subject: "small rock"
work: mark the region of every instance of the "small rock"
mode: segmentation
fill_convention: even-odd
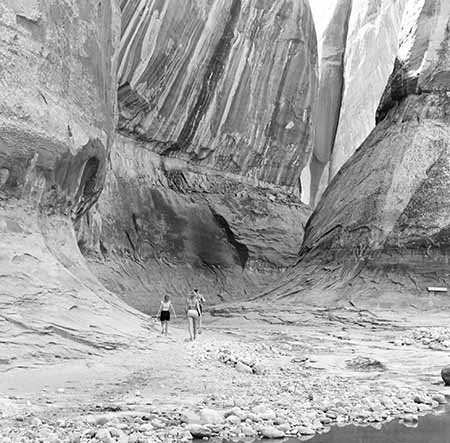
[[[351,360],[348,360],[346,363],[347,368],[357,371],[385,371],[386,369],[383,363],[377,360],[366,357],[359,356]]]
[[[440,404],[446,404],[447,402],[447,401],[444,395],[442,394],[437,393],[432,396],[432,400],[433,400]]]
[[[145,423],[139,426],[139,431],[142,432],[150,432],[154,430],[154,427],[149,423]]]
[[[315,434],[316,433],[314,429],[311,428],[313,427],[299,426],[298,429],[298,433],[302,435],[310,436]]]
[[[151,425],[155,428],[156,428],[160,429],[165,427],[166,426],[162,421],[158,419],[155,419],[151,421]]]
[[[249,366],[239,361],[236,365],[236,370],[239,372],[253,374],[253,369]]]
[[[241,419],[235,415],[230,415],[226,418],[226,422],[231,423],[229,424],[237,425],[241,423]]]
[[[272,426],[266,426],[261,430],[261,434],[263,438],[273,439],[284,438],[286,433]]]
[[[201,439],[206,437],[207,438],[211,437],[212,433],[211,430],[204,426],[196,424],[190,424],[186,426],[186,430],[191,434],[193,438],[199,438]]]
[[[88,423],[96,425],[101,426],[109,422],[109,417],[105,416],[90,416],[92,417],[88,417],[87,421]]]

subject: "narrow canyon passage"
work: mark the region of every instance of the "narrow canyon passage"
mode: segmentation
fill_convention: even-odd
[[[273,438],[290,440],[347,438],[354,425],[370,426],[388,435],[417,426],[416,441],[435,423],[438,434],[446,432],[449,373],[449,196],[450,3],[445,0],[186,0],[28,0],[0,1],[0,443],[112,443],[178,442],[199,439],[254,441]],[[337,428],[350,425],[342,435]]]

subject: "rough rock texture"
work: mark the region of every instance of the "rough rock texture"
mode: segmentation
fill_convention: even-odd
[[[1,343],[2,355],[20,360],[22,343],[37,346],[36,355],[42,353],[68,355],[71,349],[64,342],[68,340],[78,350],[121,341],[119,335],[134,329],[116,322],[119,317],[126,319],[129,309],[90,275],[78,250],[72,225],[97,199],[103,184],[106,168],[106,160],[114,132],[116,103],[114,49],[118,35],[118,10],[114,2],[70,1],[1,0],[0,5],[0,253],[1,282],[0,299],[1,312],[0,321],[2,332],[6,331],[9,338]],[[106,325],[115,323],[116,334]],[[24,340],[24,331],[34,333]],[[102,310],[102,320],[95,313]],[[136,321],[135,331],[141,324]]]
[[[232,174],[192,164],[184,160],[159,155],[151,150],[151,144],[137,141],[118,135],[111,156],[112,170],[108,173],[103,193],[99,201],[78,226],[79,247],[89,259],[92,268],[107,288],[116,292],[134,306],[146,312],[155,311],[155,298],[167,293],[173,296],[176,304],[183,299],[188,289],[197,286],[207,295],[209,302],[249,295],[274,278],[272,273],[278,273],[293,263],[300,249],[304,227],[311,211],[295,197],[277,188],[257,187],[250,178],[246,181]]]
[[[159,142],[157,153],[180,155],[194,162],[255,179],[298,190],[298,179],[311,151],[312,114],[317,81],[317,52],[314,25],[308,3],[304,0],[273,1],[219,0],[207,3],[198,0],[187,2],[149,2],[130,0],[122,2],[123,22],[119,69],[119,84],[120,130],[140,140]]]
[[[321,73],[314,153],[310,166],[311,174],[311,204],[316,205],[327,185],[343,165],[361,144],[375,126],[375,114],[387,81],[392,71],[398,47],[398,38],[406,0],[359,1],[339,0],[335,12],[324,34],[321,51]]]
[[[378,125],[368,138],[332,181],[308,223],[298,266],[286,277],[289,281],[276,291],[277,296],[299,293],[307,287],[344,289],[347,295],[358,292],[363,296],[372,297],[381,289],[386,288],[424,293],[427,285],[450,284],[450,276],[448,271],[450,166],[449,162],[450,120],[450,46],[450,4],[445,1],[425,1],[410,0],[407,5],[398,58],[378,112]]]
[[[148,312],[155,309],[155,299],[165,294],[184,296],[190,287],[199,286],[210,299],[239,296],[262,287],[273,272],[278,272],[292,264],[300,248],[304,226],[311,210],[300,202],[300,174],[311,152],[313,108],[317,85],[317,60],[315,30],[307,1],[271,1],[217,0],[213,2],[142,2],[122,1],[122,35],[119,59],[119,134],[111,158],[111,171],[98,206],[79,224],[79,245],[106,286],[117,291],[130,303]]]

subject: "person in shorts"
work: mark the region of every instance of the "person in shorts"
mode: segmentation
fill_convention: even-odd
[[[203,309],[203,305],[206,301],[204,296],[201,294],[197,288],[194,288],[193,291],[198,302],[199,313],[198,326],[198,332],[200,335],[201,331],[202,323]]]
[[[161,324],[161,335],[168,335],[168,324],[170,320],[170,311],[172,310],[175,319],[176,315],[174,308],[170,299],[169,295],[165,295],[163,299],[160,303],[158,314]]]

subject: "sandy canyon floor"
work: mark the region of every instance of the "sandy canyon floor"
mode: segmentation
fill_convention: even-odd
[[[440,377],[441,368],[450,363],[450,329],[446,328],[450,312],[431,307],[420,311],[411,305],[398,313],[385,309],[360,310],[351,305],[330,309],[305,305],[289,305],[249,302],[238,305],[225,305],[213,308],[205,315],[203,332],[195,342],[188,342],[184,319],[179,318],[171,324],[168,338],[159,336],[159,323],[149,319],[148,345],[130,343],[129,349],[98,354],[84,360],[67,360],[57,364],[44,364],[38,359],[27,366],[2,365],[0,383],[0,442],[155,442],[188,441],[194,437],[252,441],[256,437],[293,437],[308,439],[318,432],[326,432],[334,424],[360,423],[376,426],[395,417],[402,417],[406,425],[414,425],[419,414],[425,413],[445,402],[446,389]]]

